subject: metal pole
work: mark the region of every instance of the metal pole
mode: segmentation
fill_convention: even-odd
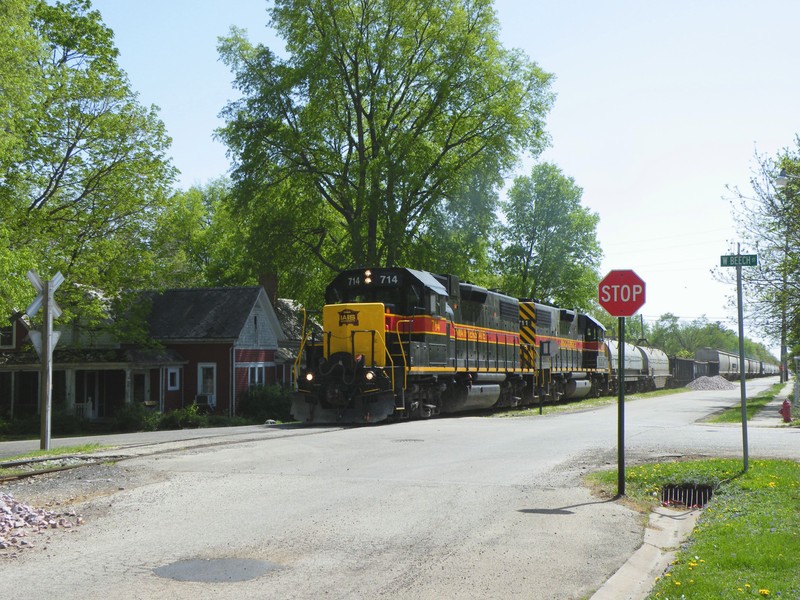
[[[51,434],[52,364],[53,330],[53,313],[52,309],[53,299],[53,292],[50,281],[43,281],[43,302],[44,330],[41,340],[42,362],[40,399],[41,433],[40,450],[50,450]]]
[[[742,265],[737,265],[737,285],[738,319],[739,351],[739,369],[741,400],[741,412],[743,444],[743,469],[746,473],[749,467],[748,452],[747,417],[746,396],[744,339],[743,316],[742,281]]]
[[[625,384],[625,317],[619,317],[619,336],[618,359],[618,496],[625,496],[625,469],[624,446],[624,406]]]

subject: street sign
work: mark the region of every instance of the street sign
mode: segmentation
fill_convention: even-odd
[[[750,266],[758,266],[758,259],[757,255],[738,255],[725,255],[721,256],[721,267]]]
[[[619,317],[630,317],[645,303],[645,283],[633,270],[611,270],[599,284],[598,293],[599,304],[612,316]]]

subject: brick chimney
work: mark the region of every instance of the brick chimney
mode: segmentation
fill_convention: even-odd
[[[259,276],[259,283],[264,289],[273,307],[276,306],[278,295],[278,274],[270,271],[269,273],[261,273]]]

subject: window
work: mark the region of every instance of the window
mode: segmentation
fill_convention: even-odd
[[[177,368],[168,368],[167,373],[167,389],[171,391],[180,390],[180,370]]]
[[[9,348],[14,346],[14,339],[13,334],[14,330],[13,325],[11,325],[4,327],[0,328],[0,347],[4,347]]]
[[[265,367],[262,365],[249,366],[249,383],[250,387],[259,386],[263,386],[265,381]]]

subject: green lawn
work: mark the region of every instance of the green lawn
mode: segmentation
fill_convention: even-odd
[[[743,473],[741,460],[716,459],[642,465],[626,469],[626,488],[628,499],[647,509],[659,501],[661,488],[671,484],[695,484],[711,486],[715,491],[687,544],[680,551],[666,574],[656,580],[648,598],[661,600],[763,597],[794,599],[800,598],[800,464],[793,461],[771,460],[753,460],[747,473]],[[588,480],[612,495],[616,489],[617,471],[604,471],[590,475]]]
[[[778,383],[773,385],[769,388],[761,392],[756,397],[748,397],[746,405],[748,421],[777,395],[782,391],[786,384],[784,383]],[[730,408],[708,420],[708,422],[715,423],[741,423],[741,404],[735,406]]]

